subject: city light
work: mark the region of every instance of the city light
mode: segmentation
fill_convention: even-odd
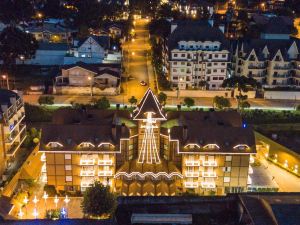
[[[57,195],[55,195],[54,202],[56,207],[56,209],[59,201],[59,200]]]

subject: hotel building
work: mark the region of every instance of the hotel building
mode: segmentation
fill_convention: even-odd
[[[227,67],[230,62],[229,51],[229,45],[224,35],[224,27],[217,28],[212,26],[212,20],[210,23],[201,21],[182,21],[180,22],[173,22],[171,25],[171,33],[168,38],[164,51],[164,57],[165,69],[168,73],[168,77],[172,84],[172,87],[180,89],[199,88],[218,89],[227,77]]]
[[[16,93],[12,91],[8,90],[0,89],[0,176],[2,176],[7,168],[9,167],[21,145],[24,141],[26,137],[26,126],[24,122],[25,114],[24,110],[24,106],[22,98]]]
[[[206,195],[214,193],[220,195],[227,193],[247,191],[247,185],[252,181],[248,178],[250,155],[256,153],[254,133],[251,129],[243,127],[240,115],[236,112],[202,112],[198,111],[186,112],[177,111],[165,113],[152,91],[148,89],[140,103],[132,113],[124,110],[68,109],[59,110],[53,117],[53,124],[45,126],[42,130],[40,149],[45,163],[43,170],[48,185],[54,185],[58,190],[83,191],[96,180],[110,185],[113,191],[125,196],[144,196],[179,195],[185,192],[189,192]]]

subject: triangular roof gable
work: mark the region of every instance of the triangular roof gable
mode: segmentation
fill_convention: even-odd
[[[166,119],[162,112],[160,104],[158,100],[149,87],[144,96],[138,105],[135,111],[134,120],[141,120],[146,119],[145,113],[148,112],[154,112],[153,119],[160,120],[166,120]]]
[[[99,46],[99,47],[103,49],[103,48],[99,43],[93,36],[89,36],[87,39],[80,44],[79,48],[86,43],[91,44],[95,44]]]
[[[276,56],[280,56],[280,58],[281,60],[279,61],[284,61],[283,56],[280,49],[278,49],[276,53],[275,52],[273,59],[272,57],[272,61],[274,61],[276,57]]]

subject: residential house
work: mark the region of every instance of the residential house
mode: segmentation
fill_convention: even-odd
[[[99,36],[90,36],[82,40],[74,40],[73,46],[65,57],[64,60],[64,64],[66,65],[70,64],[74,64],[78,62],[82,62],[92,64],[102,63],[106,62],[113,63],[120,63],[121,59],[119,50],[114,48],[115,47],[111,48],[110,43],[110,37],[107,35],[103,35]]]
[[[100,94],[115,95],[119,93],[119,88],[121,80],[121,73],[120,64],[88,64],[81,62],[71,65],[66,65],[62,67],[62,71],[61,75],[56,77],[55,84],[54,92],[57,94],[61,93],[62,94]]]
[[[252,129],[243,127],[240,115],[236,112],[202,112],[198,111],[190,112],[170,112],[166,114],[152,91],[148,89],[141,101],[132,113],[123,110],[69,109],[61,109],[54,114],[52,124],[45,125],[42,131],[40,149],[44,156],[45,166],[44,171],[48,185],[54,185],[58,190],[83,191],[97,180],[105,185],[109,184],[112,191],[124,196],[170,196],[179,195],[186,192],[207,195],[214,193],[218,195],[235,192],[245,192],[251,181],[249,177],[249,166],[250,156],[256,153],[255,139]],[[171,121],[175,121],[171,127],[167,125]],[[212,132],[207,132],[208,128]]]
[[[41,22],[43,23],[34,23],[25,28],[26,32],[30,33],[34,36],[37,41],[45,42],[60,43],[66,43],[71,41],[73,30],[70,29],[60,23]]]
[[[214,27],[209,23],[205,21],[183,21],[179,22],[173,22],[171,26],[171,33],[168,38],[167,45],[165,49],[164,57],[166,63],[165,68],[168,72],[168,76],[173,88],[183,89],[194,88],[199,88],[205,86],[210,89],[216,89],[220,88],[222,83],[227,77],[227,67],[230,62],[229,54],[230,54],[228,41],[225,38],[222,29]]]
[[[9,168],[15,157],[21,145],[24,141],[26,137],[26,126],[24,121],[25,115],[24,106],[22,98],[20,95],[10,90],[0,89],[0,177],[4,174],[6,169]],[[1,177],[5,179],[5,177]]]

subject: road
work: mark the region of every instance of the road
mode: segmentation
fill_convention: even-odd
[[[299,178],[283,169],[268,161],[264,158],[260,157],[260,160],[265,167],[267,171],[267,173],[271,175],[274,179],[277,184],[278,184],[279,188],[279,192],[300,192],[300,178]]]
[[[125,53],[124,62],[125,73],[128,78],[128,82],[123,83],[124,94],[125,104],[131,96],[135,96],[137,99],[141,99],[148,87],[154,88],[154,80],[150,58],[147,53],[150,49],[149,36],[149,32],[147,28],[148,20],[146,19],[139,19],[135,21],[134,30],[135,34],[135,38],[123,44],[123,52]],[[146,86],[142,86],[140,83],[142,80],[148,84]]]

